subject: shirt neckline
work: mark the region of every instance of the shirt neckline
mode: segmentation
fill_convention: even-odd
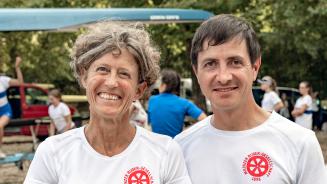
[[[116,155],[112,156],[109,156],[103,155],[97,152],[89,143],[86,138],[85,131],[84,133],[85,127],[84,125],[81,129],[80,134],[81,137],[87,151],[88,152],[95,157],[97,157],[101,159],[107,160],[111,160],[118,159],[125,156],[126,155],[130,152],[132,151],[135,146],[137,142],[137,140],[140,134],[140,129],[138,126],[134,126],[136,127],[136,132],[134,137],[132,141],[127,147],[127,148],[120,153]]]
[[[265,121],[261,124],[253,128],[245,130],[238,131],[234,131],[224,130],[218,129],[211,124],[213,116],[211,115],[208,122],[208,126],[210,131],[215,134],[225,136],[244,136],[252,134],[257,132],[261,130],[270,124],[273,120],[276,115],[276,113],[274,110]]]

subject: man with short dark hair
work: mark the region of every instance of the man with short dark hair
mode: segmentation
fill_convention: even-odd
[[[259,107],[255,102],[252,92],[252,84],[256,79],[261,63],[260,46],[253,28],[244,20],[231,15],[217,15],[203,23],[197,30],[192,42],[191,56],[193,69],[196,75],[202,91],[206,97],[211,102],[213,114],[182,133],[175,138],[182,147],[191,179],[193,184],[237,184],[241,183],[290,184],[327,184],[326,170],[320,146],[313,132],[297,125],[274,112],[270,113]]]

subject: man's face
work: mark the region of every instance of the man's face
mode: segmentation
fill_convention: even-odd
[[[251,98],[253,99],[252,94],[252,83],[256,78],[261,62],[260,57],[252,66],[251,64],[245,41],[237,38],[237,37],[223,44],[214,46],[209,46],[207,41],[204,42],[202,51],[198,55],[198,63],[194,70],[203,93],[211,102],[213,111],[229,111],[241,107],[245,108],[247,107],[245,103],[255,103]]]

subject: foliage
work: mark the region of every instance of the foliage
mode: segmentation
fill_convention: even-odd
[[[34,8],[55,7],[88,7],[92,8],[123,7],[158,7],[203,9],[217,14],[224,13],[232,13],[246,18],[251,21],[257,32],[262,48],[262,67],[260,76],[269,75],[277,79],[280,86],[296,87],[300,81],[305,80],[312,82],[315,89],[320,91],[323,96],[327,96],[327,49],[327,20],[327,0],[290,1],[284,0],[277,1],[269,0],[186,0],[142,0],[138,1],[124,0],[115,0],[111,1],[105,0],[32,0],[28,1],[18,0],[1,0],[0,7],[30,7]],[[80,93],[68,65],[70,48],[79,33],[45,32],[8,32],[0,34],[0,51],[1,71],[13,75],[13,62],[15,54],[19,54],[24,58],[23,70],[27,82],[53,82],[65,88],[66,93]],[[161,49],[162,55],[161,68],[174,68],[184,77],[191,77],[192,73],[189,58],[189,48],[192,37],[199,24],[173,24],[151,25],[147,27],[152,34],[155,41]],[[195,88],[194,94],[199,95],[199,88]]]

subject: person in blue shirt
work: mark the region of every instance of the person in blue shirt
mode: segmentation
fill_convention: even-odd
[[[180,87],[181,80],[179,75],[173,70],[169,69],[166,69],[161,72],[161,83],[159,89],[159,94],[154,96],[150,96],[148,107],[148,118],[152,128],[153,132],[170,136],[170,137],[174,137],[178,134],[183,131],[184,120],[185,116],[190,116],[199,121],[205,118],[206,114],[199,108],[195,104],[191,102],[186,99],[179,97]]]

